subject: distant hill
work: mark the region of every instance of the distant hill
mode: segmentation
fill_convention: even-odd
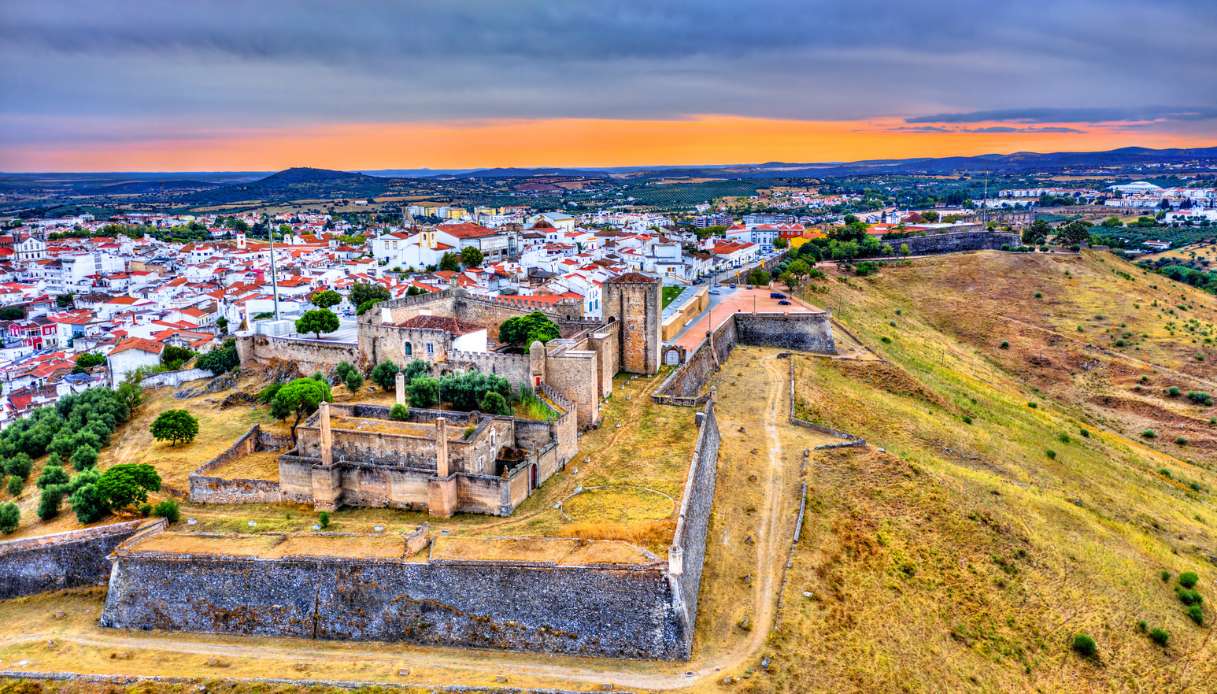
[[[370,197],[383,193],[390,185],[392,179],[370,176],[364,174],[307,167],[293,167],[251,182],[232,184],[186,196],[182,201],[195,206],[213,205],[256,200],[265,203],[275,203],[314,198],[329,199]]]

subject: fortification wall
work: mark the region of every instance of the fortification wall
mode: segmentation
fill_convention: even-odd
[[[106,627],[288,636],[321,639],[404,641],[427,645],[500,648],[610,657],[675,659],[685,657],[682,623],[674,611],[671,588],[661,564],[565,566],[503,562],[468,562],[317,558],[264,559],[118,551],[100,624]]]
[[[146,522],[138,520],[72,531],[41,537],[0,542],[0,600],[26,595],[81,586],[104,584],[110,575],[111,567],[107,557],[121,542],[135,533]]]
[[[742,344],[770,346],[801,351],[832,354],[836,352],[829,312],[811,313],[739,313],[735,315],[737,341]]]
[[[194,471],[189,477],[189,499],[195,503],[236,504],[241,503],[276,503],[283,499],[278,481],[219,477],[209,474],[214,470],[231,461],[258,451],[275,450],[285,450],[290,444],[290,437],[263,431],[256,423],[229,448]]]
[[[506,379],[516,388],[522,385],[531,385],[530,380],[529,355],[525,354],[514,354],[491,352],[473,352],[453,351],[448,354],[449,365],[461,370],[475,369],[483,373],[495,374]]]
[[[274,337],[263,335],[242,335],[237,337],[238,349],[243,365],[247,367],[249,363],[266,364],[276,361],[296,363],[301,373],[328,372],[342,362],[359,363],[359,349],[355,343],[345,343],[297,338]]]
[[[545,384],[574,404],[579,428],[588,428],[600,423],[600,406],[598,365],[595,352],[567,350],[557,354],[547,354],[545,366]]]
[[[669,375],[652,396],[657,403],[683,406],[695,406],[705,402],[707,396],[701,392],[709,378],[727,358],[737,343],[736,320],[726,320],[714,331],[712,339],[704,341],[685,362]]]
[[[164,372],[150,375],[143,377],[140,382],[141,387],[147,389],[167,386],[174,387],[190,381],[213,378],[215,374],[208,370],[202,369],[188,369]]]
[[[911,254],[918,255],[980,250],[998,250],[1003,246],[1018,246],[1021,242],[1018,234],[1010,232],[973,231],[915,236],[887,240],[883,241],[898,250],[901,244],[907,244]]]
[[[687,637],[682,640],[685,658],[691,657],[692,635],[697,615],[699,594],[704,565],[706,542],[716,485],[718,453],[721,438],[714,411],[714,402],[710,401],[706,404],[682,498],[673,542],[669,552],[669,573],[674,582],[675,608],[681,616]]]

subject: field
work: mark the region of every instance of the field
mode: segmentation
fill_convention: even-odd
[[[1179,261],[1185,263],[1193,261],[1217,267],[1217,242],[1199,242],[1167,251],[1141,256],[1138,260],[1156,261],[1164,259]]]
[[[1214,349],[1202,336],[1217,315],[1213,297],[1164,281],[1103,253],[1073,257],[982,253],[887,266],[874,279],[829,279],[814,294],[886,361],[878,364],[796,357],[801,415],[864,437],[876,448],[814,458],[809,543],[796,554],[783,596],[784,611],[771,643],[790,662],[768,686],[783,691],[872,690],[940,691],[965,689],[1063,691],[1125,690],[1202,691],[1217,678],[1217,646],[1210,637],[1214,610],[1204,606],[1204,627],[1192,623],[1173,591],[1175,578],[1181,571],[1197,571],[1206,597],[1212,596],[1217,528],[1214,408],[1179,402],[1161,393],[1168,384],[1206,388]],[[1098,642],[1097,658],[1084,658],[1070,650],[1071,639],[1083,632]],[[1144,628],[1170,632],[1165,649],[1149,641]],[[1112,335],[1136,334],[1134,345],[1113,347]],[[1155,425],[1163,434],[1148,440],[1137,432]],[[1204,326],[1194,331],[1179,330],[1185,317]],[[1192,437],[1184,446],[1172,441],[1176,434]]]

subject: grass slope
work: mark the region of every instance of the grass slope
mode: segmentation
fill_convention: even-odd
[[[878,364],[795,357],[799,378],[797,406],[802,415],[866,437],[875,448],[813,455],[808,525],[784,587],[782,616],[768,643],[778,668],[744,690],[1068,691],[1145,689],[1203,692],[1217,679],[1217,642],[1210,638],[1217,573],[1217,473],[1212,448],[1143,440],[1135,433],[1145,420],[1211,442],[1207,409],[1158,396],[1165,383],[1191,384],[1212,374],[1214,298],[1152,276],[1108,255],[1044,256],[980,253],[888,266],[875,278],[823,281],[809,299],[832,307],[840,320],[888,361]],[[1199,573],[1205,626],[1193,624],[1173,590],[1180,571]],[[1083,658],[1070,651],[1072,635],[1085,632],[1098,642],[1097,658]],[[1105,405],[1103,397],[1153,404],[1152,412]],[[1170,632],[1166,648],[1155,645],[1138,626]],[[1138,336],[1124,348],[1111,345],[1126,331]],[[1189,318],[1200,322],[1195,331],[1180,328]],[[1152,389],[1139,382],[1150,373]]]

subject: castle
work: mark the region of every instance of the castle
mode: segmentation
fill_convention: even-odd
[[[618,371],[652,375],[659,369],[661,297],[660,281],[634,272],[610,280],[604,288],[604,320],[582,320],[577,302],[548,303],[523,297],[480,298],[459,289],[383,302],[360,317],[355,343],[239,334],[237,347],[244,366],[294,360],[302,372],[331,369],[343,360],[367,368],[387,360],[401,365],[417,359],[429,364],[434,375],[475,370],[503,377],[515,388],[525,387],[542,395],[558,414],[549,422],[472,413],[412,409],[407,421],[390,420],[388,408],[367,405],[326,403],[297,429],[296,445],[279,458],[279,492],[283,500],[309,503],[321,511],[345,506],[382,506],[424,510],[442,518],[460,512],[507,515],[576,454],[578,430],[599,424],[601,402],[612,393],[612,379]],[[559,326],[560,337],[545,344],[535,341],[523,355],[495,348],[499,326],[507,319],[540,310]],[[396,401],[404,404],[404,379],[398,375]]]

